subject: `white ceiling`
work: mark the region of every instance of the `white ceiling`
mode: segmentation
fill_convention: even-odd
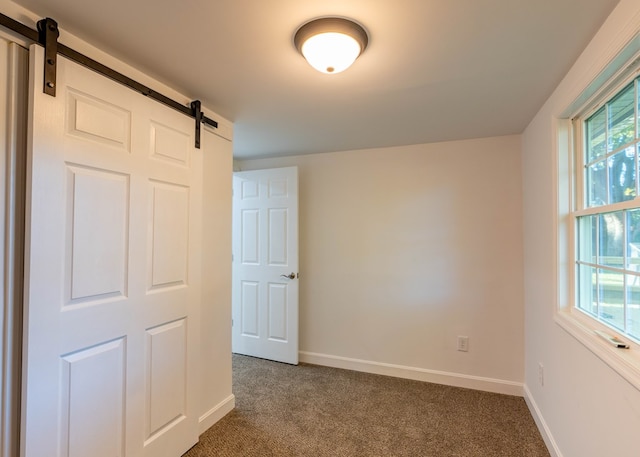
[[[275,156],[413,144],[521,133],[619,0],[106,0],[15,0],[41,17],[52,17],[63,28],[161,80],[234,122],[234,155],[238,158]],[[334,75],[319,74],[302,59],[293,46],[293,33],[305,21],[328,14],[353,18],[365,26],[370,34],[369,48],[348,71]]]

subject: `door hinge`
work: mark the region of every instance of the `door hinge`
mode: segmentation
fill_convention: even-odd
[[[44,73],[43,92],[48,95],[56,97],[56,81],[57,61],[58,45],[57,40],[59,36],[59,31],[57,22],[49,17],[38,21],[37,26],[39,34],[39,41],[44,47]]]

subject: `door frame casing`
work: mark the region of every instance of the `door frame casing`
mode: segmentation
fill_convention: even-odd
[[[0,31],[0,40],[7,42],[6,49],[6,74],[1,75],[3,95],[7,96],[2,105],[6,108],[0,115],[3,131],[4,154],[0,160],[0,165],[3,221],[0,247],[2,260],[2,273],[3,279],[0,318],[1,364],[2,378],[1,382],[0,457],[13,457],[18,455],[20,444],[20,422],[22,379],[22,318],[24,278],[23,274],[24,256],[24,229],[26,170],[27,114],[28,98],[28,66],[29,54],[25,43],[10,34]]]

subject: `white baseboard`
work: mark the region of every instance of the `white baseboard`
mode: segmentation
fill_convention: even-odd
[[[524,398],[545,443],[552,457],[563,457],[556,443],[550,430],[528,388],[526,384],[523,386],[524,394]]]
[[[231,395],[202,415],[199,419],[199,434],[203,433],[227,414],[235,408],[235,397],[232,393]]]
[[[307,363],[389,376],[434,383],[517,396],[523,396],[523,383],[502,380],[434,370],[375,362],[371,361],[300,351],[299,360]]]

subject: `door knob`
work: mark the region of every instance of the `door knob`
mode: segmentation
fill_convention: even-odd
[[[282,274],[279,276],[290,279],[295,279],[296,276],[293,272],[288,275]]]

